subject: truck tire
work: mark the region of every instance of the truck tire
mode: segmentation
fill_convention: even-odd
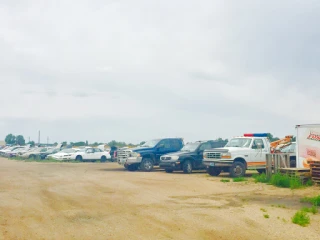
[[[230,168],[230,176],[233,177],[241,177],[245,176],[246,169],[244,164],[243,163],[239,161],[235,161]]]
[[[184,160],[183,167],[183,172],[187,174],[193,173],[192,172],[192,164],[190,160],[186,160],[185,162]]]
[[[105,162],[107,161],[106,156],[102,156],[100,160],[100,162],[104,163]]]
[[[221,172],[222,170],[220,168],[214,167],[210,167],[207,169],[207,173],[211,176],[218,176]]]
[[[148,158],[144,158],[143,160],[142,158],[142,161],[140,165],[140,169],[143,171],[149,172],[152,171],[154,164],[152,160],[153,159]]]
[[[129,171],[136,171],[138,168],[139,167],[135,164],[131,165],[128,165],[127,168]]]
[[[172,173],[174,171],[171,169],[165,169],[165,172],[168,173]]]

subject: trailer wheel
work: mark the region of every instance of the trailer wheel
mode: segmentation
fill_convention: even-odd
[[[207,169],[207,173],[212,176],[218,176],[221,172],[222,170],[220,168],[214,167],[210,167]]]
[[[245,174],[246,170],[245,166],[242,162],[238,161],[235,161],[230,168],[230,176],[233,177],[243,177]]]

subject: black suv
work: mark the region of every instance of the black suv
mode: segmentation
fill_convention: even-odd
[[[191,143],[188,143],[178,152],[161,156],[160,161],[160,165],[159,163],[160,168],[165,169],[166,172],[169,173],[173,172],[175,170],[183,170],[184,173],[190,173],[194,170],[207,169],[202,163],[203,157],[203,151],[207,149],[217,148],[222,147],[225,145],[223,142],[210,140],[208,141],[199,141]]]

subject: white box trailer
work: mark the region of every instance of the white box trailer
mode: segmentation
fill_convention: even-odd
[[[297,133],[296,139],[297,145],[296,143],[296,148],[297,158],[296,156],[297,164],[297,168],[310,168],[308,161],[316,160],[320,161],[320,124],[306,124],[302,125],[296,125]]]

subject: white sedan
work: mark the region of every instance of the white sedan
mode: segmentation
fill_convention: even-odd
[[[56,153],[48,155],[46,158],[51,158],[57,160],[63,161],[64,160],[71,160],[71,155],[76,152],[80,150],[78,149],[66,148],[68,149],[64,149]]]
[[[105,162],[108,160],[106,159],[111,159],[110,153],[102,150],[99,148],[85,147],[87,148],[81,149],[78,152],[72,153],[70,158],[73,160],[82,161],[88,161],[100,160],[101,162]]]

